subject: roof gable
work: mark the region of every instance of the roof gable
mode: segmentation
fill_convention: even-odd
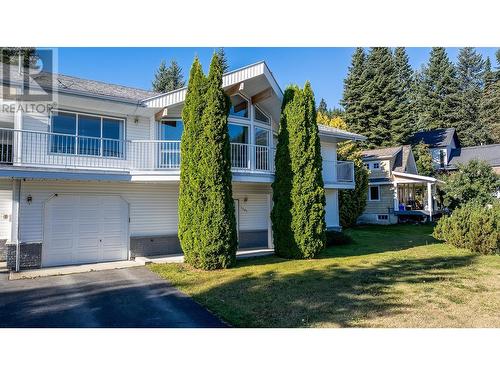
[[[447,147],[455,140],[456,147],[459,147],[459,143],[455,128],[443,128],[427,131],[421,131],[414,134],[410,139],[410,144],[415,145],[421,142],[428,144],[430,148]]]

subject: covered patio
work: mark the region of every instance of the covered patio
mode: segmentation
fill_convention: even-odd
[[[394,214],[402,220],[425,220],[432,221],[434,216],[441,214],[441,208],[437,201],[437,186],[443,182],[435,178],[400,172],[393,172],[394,180],[393,179],[394,189]]]

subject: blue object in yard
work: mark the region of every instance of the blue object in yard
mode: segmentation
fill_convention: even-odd
[[[405,211],[405,205],[401,203],[400,203],[398,208],[400,212],[401,211]]]

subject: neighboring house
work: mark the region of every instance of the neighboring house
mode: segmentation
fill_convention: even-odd
[[[20,111],[0,116],[0,236],[9,267],[21,269],[130,259],[139,256],[178,254],[181,250],[177,235],[179,172],[181,160],[180,143],[183,126],[181,115],[187,88],[162,94],[57,74],[58,108],[47,113],[28,113]],[[274,179],[274,148],[276,143],[282,96],[282,91],[265,62],[260,62],[224,74],[223,86],[232,103],[229,119],[234,196],[240,248],[258,247],[272,248],[270,214],[272,199],[271,183]],[[337,143],[347,140],[365,140],[363,136],[319,125],[326,197],[326,222],[328,228],[339,228],[338,190],[354,188],[354,163],[337,161]]]
[[[391,224],[410,219],[429,219],[439,212],[435,201],[436,185],[439,181],[434,178],[418,175],[417,169],[411,145],[400,146],[380,149],[362,151],[363,162],[369,171],[369,185],[366,209],[357,221],[360,223]]]
[[[444,171],[452,171],[457,169],[459,164],[463,164],[474,159],[482,160],[489,164],[494,169],[496,173],[500,174],[500,144],[496,144],[468,147],[460,147],[459,139],[454,128],[447,128],[428,131],[417,132],[410,140],[411,144],[415,145],[422,142],[428,145],[433,159],[434,168]]]

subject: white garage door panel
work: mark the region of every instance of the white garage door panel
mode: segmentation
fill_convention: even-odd
[[[128,245],[128,205],[120,196],[72,195],[60,195],[53,198],[46,203],[45,214],[44,243],[42,257],[42,266],[52,266],[68,264],[76,264],[127,259]]]

